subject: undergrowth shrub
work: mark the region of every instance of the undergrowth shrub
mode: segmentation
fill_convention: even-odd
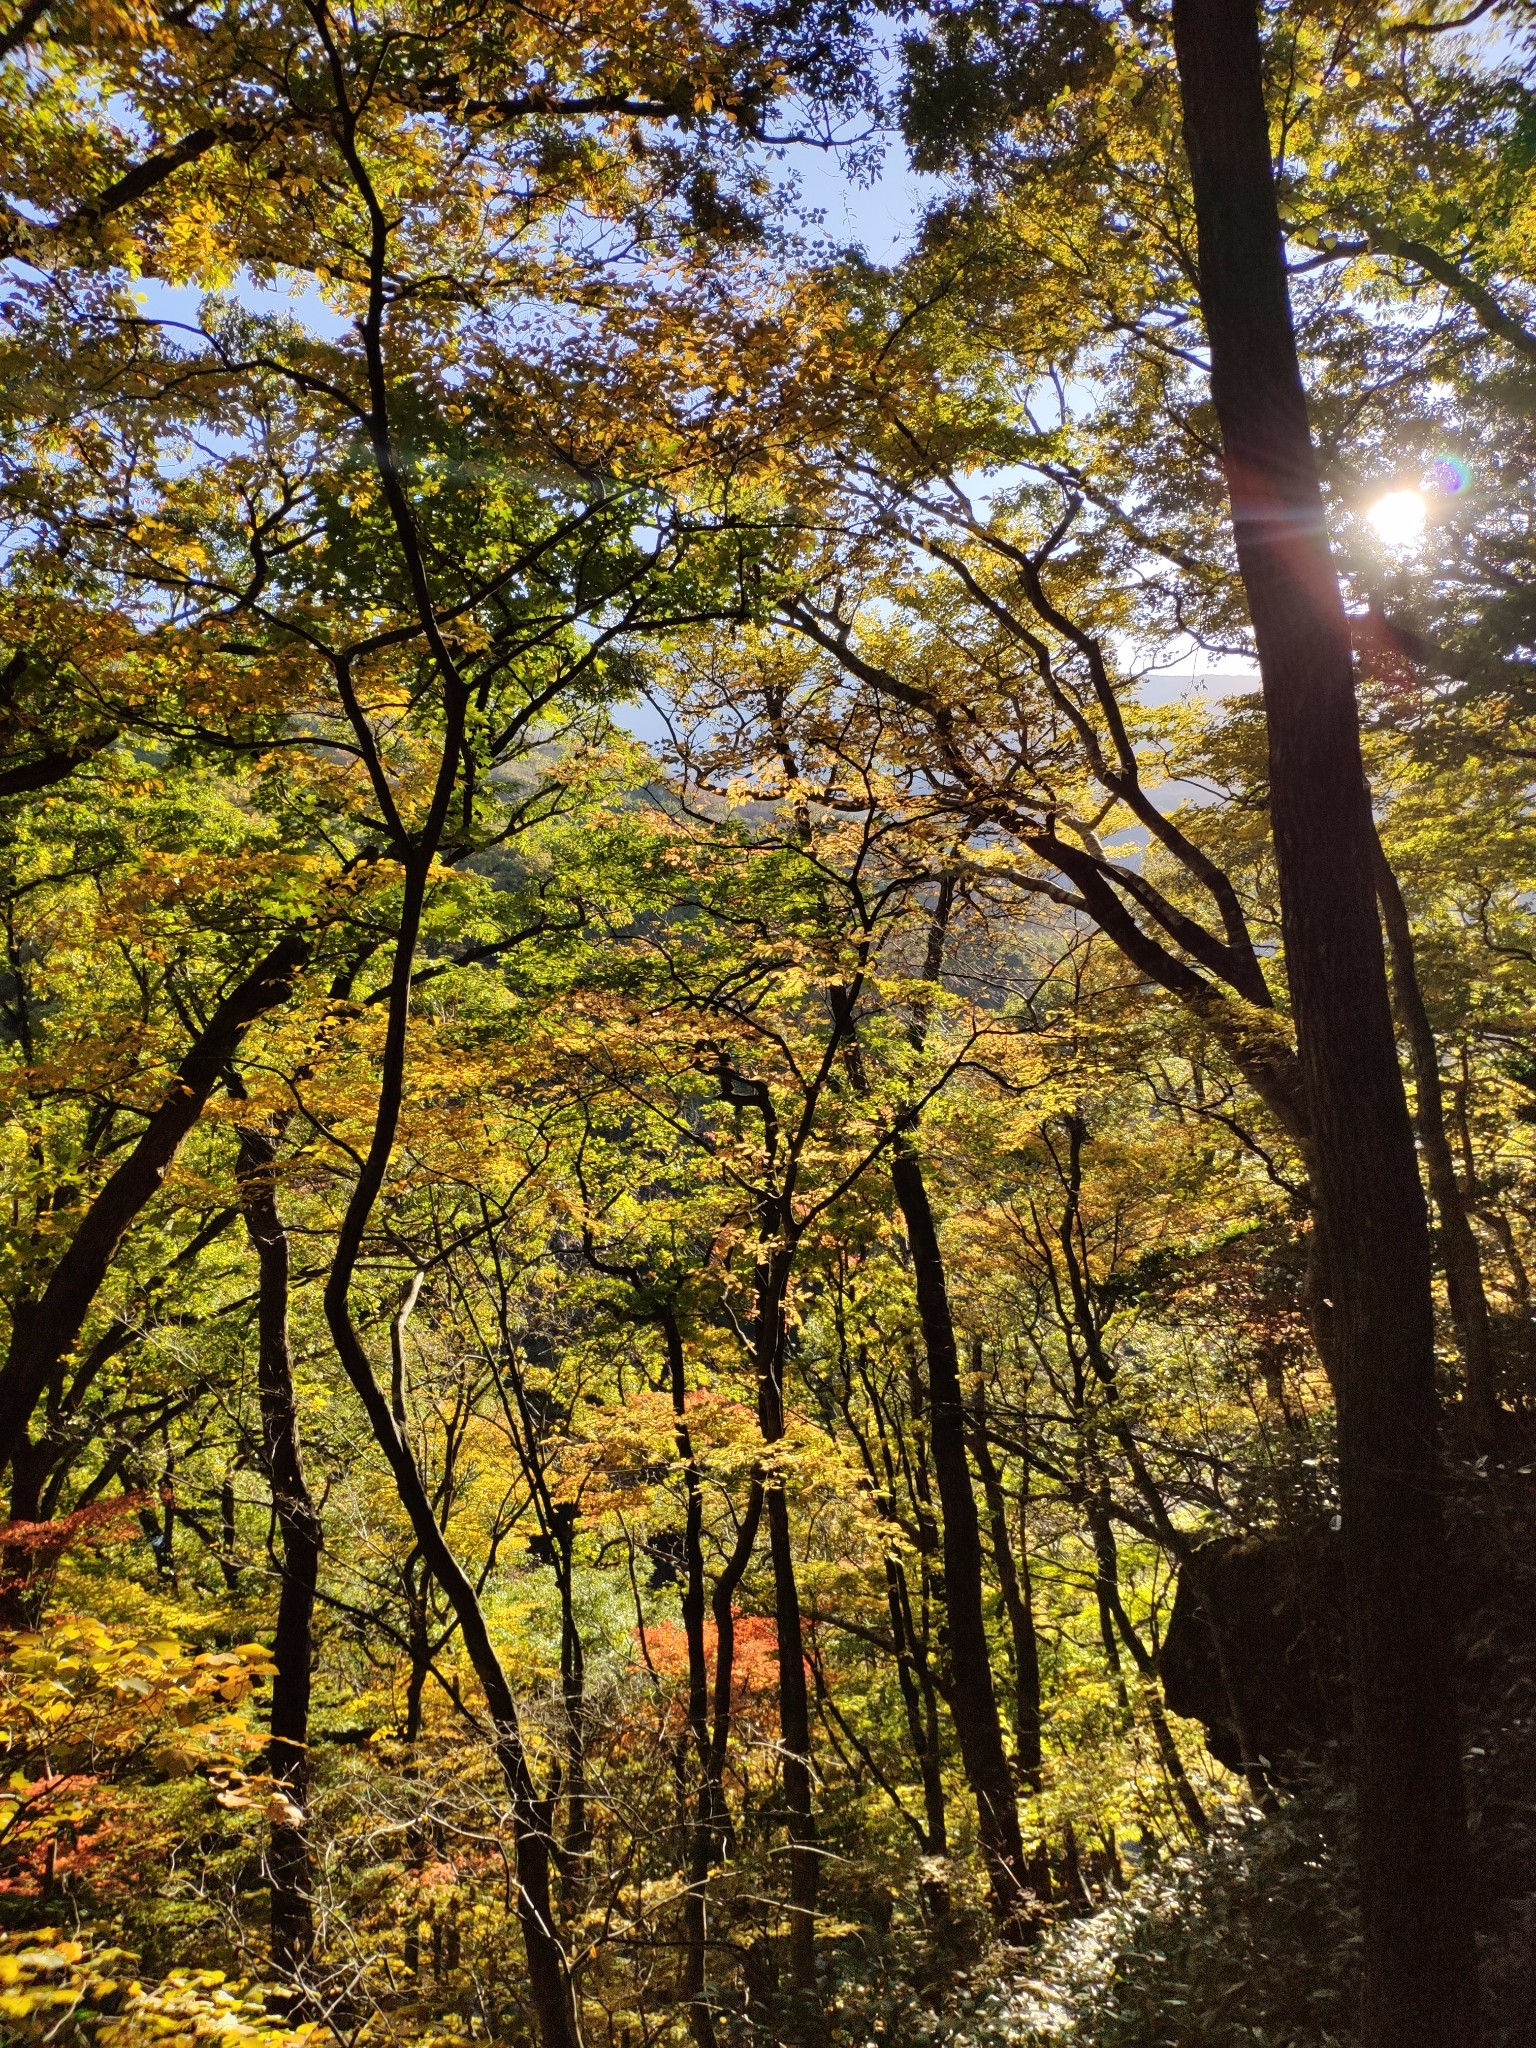
[[[1359,1934],[1347,1868],[1328,1843],[1344,1830],[1339,1801],[1314,1793],[1290,1800],[1276,1813],[1232,1812],[1222,1818],[1207,1845],[1178,1855],[1136,1879],[1121,1899],[1082,1919],[1061,1923],[1032,1953],[995,1952],[921,1992],[901,1972],[855,1969],[837,1989],[833,2036],[895,2048],[1353,2048]]]

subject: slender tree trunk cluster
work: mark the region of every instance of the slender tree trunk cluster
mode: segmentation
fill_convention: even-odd
[[[980,1526],[966,1451],[966,1417],[957,1346],[938,1234],[919,1157],[909,1137],[902,1135],[892,1149],[891,1178],[911,1249],[917,1302],[929,1367],[928,1391],[933,1460],[942,1511],[945,1609],[953,1717],[968,1784],[974,1797],[995,1912],[1001,1927],[1017,1939],[1027,1935],[1037,1904],[1019,1825],[1016,1788],[1005,1750],[994,1688],[985,1614]]]

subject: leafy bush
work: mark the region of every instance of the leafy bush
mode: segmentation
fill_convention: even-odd
[[[176,1640],[73,1615],[52,1616],[36,1631],[0,1638],[0,1750],[5,1766],[0,1792],[0,1892],[30,1874],[51,1873],[62,1845],[79,1851],[102,1822],[105,1788],[150,1777],[177,1779],[199,1771],[214,1786],[220,1805],[239,1810],[269,1788],[240,1769],[240,1760],[261,1742],[246,1720],[254,1689],[274,1671],[269,1651],[257,1643],[197,1654]]]
[[[1222,1819],[1209,1844],[1150,1871],[1117,1903],[1057,1931],[1033,1976],[1001,1984],[947,2039],[957,2048],[988,2048],[1005,2041],[1017,2048],[1082,2044],[1082,2048],[1346,2048],[1356,2040],[1354,2009],[1358,1932],[1346,1870],[1325,1841],[1322,1798],[1296,1798],[1275,1814],[1235,1813]],[[1339,1814],[1330,1812],[1327,1837],[1339,1835]]]
[[[1278,1812],[1228,1811],[1207,1844],[1148,1870],[1119,1900],[1086,1917],[1060,1923],[1030,1955],[994,1949],[924,1982],[917,1955],[898,1940],[862,1957],[846,1951],[829,1974],[829,2034],[834,2041],[891,2048],[1353,2048],[1358,1935],[1347,1865],[1326,1843],[1347,1836],[1347,1818],[1338,1801],[1319,1793],[1290,1800]]]
[[[332,2038],[323,2028],[306,2024],[293,2029],[268,2013],[263,1995],[214,1971],[177,1971],[161,1983],[146,1987],[133,1976],[134,1954],[96,1942],[89,1933],[66,1939],[55,1929],[42,1929],[0,1940],[0,2037],[9,2042],[50,2044],[50,2048],[204,2048],[296,2048],[306,2043],[315,2048]]]

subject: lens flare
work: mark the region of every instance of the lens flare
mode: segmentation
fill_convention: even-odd
[[[1422,492],[1411,489],[1399,489],[1386,494],[1371,507],[1367,517],[1378,537],[1391,548],[1411,548],[1422,538],[1427,522],[1427,506]]]
[[[1452,455],[1435,459],[1423,478],[1425,488],[1443,496],[1456,496],[1470,483],[1470,470],[1464,462]]]

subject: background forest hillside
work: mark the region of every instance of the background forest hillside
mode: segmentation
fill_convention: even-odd
[[[1328,1144],[1286,974],[1297,918],[1270,826],[1273,759],[1206,341],[1217,259],[1188,158],[1191,9],[982,0],[867,11],[846,0],[579,0],[551,13],[456,0],[12,0],[0,33],[0,1309],[0,2040],[118,2048],[199,2042],[737,2048],[784,2044],[1381,2048],[1370,1856],[1371,1721],[1337,1398],[1349,1305],[1317,1226]],[[1386,1559],[1453,1670],[1470,1880],[1445,1872],[1474,1936],[1489,2048],[1536,2044],[1536,818],[1536,76],[1530,5],[1316,2],[1261,14],[1265,98],[1294,334],[1353,663],[1393,1025],[1430,1230],[1447,1584]],[[843,242],[815,192],[910,175],[924,213],[887,262]]]

